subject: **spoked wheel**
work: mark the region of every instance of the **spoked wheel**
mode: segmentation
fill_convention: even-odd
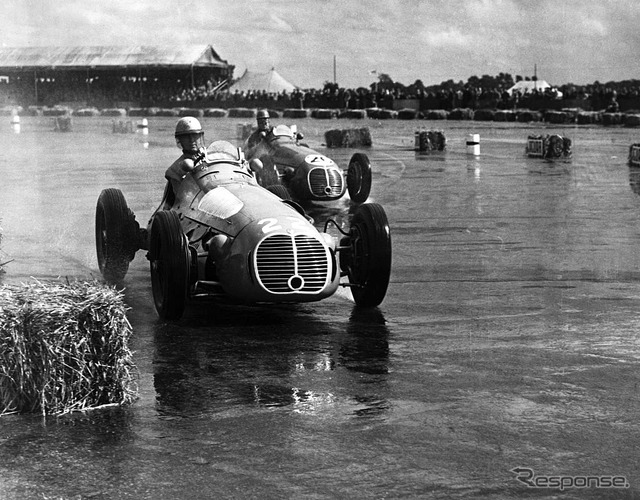
[[[347,173],[347,187],[351,200],[357,203],[362,203],[366,201],[370,194],[372,182],[372,171],[368,156],[362,153],[355,153],[352,157],[350,161]]]
[[[183,314],[188,294],[190,271],[190,252],[187,239],[183,231],[177,214],[172,211],[159,211],[155,216],[151,226],[149,252],[153,296],[156,309],[160,317],[167,320],[178,320]]]
[[[137,250],[138,232],[138,225],[132,212],[128,207],[123,194],[119,189],[110,188],[102,191],[98,199],[96,210],[95,227],[97,258],[100,271],[107,283],[114,284],[121,283],[127,273],[130,262],[134,257]]]
[[[380,304],[384,298],[387,290],[390,277],[391,265],[391,242],[390,229],[385,211],[380,204],[371,203],[361,205],[356,211],[352,220],[349,236],[343,243],[349,242],[350,250],[346,263],[342,266],[348,275],[352,293],[357,306],[374,307]]]

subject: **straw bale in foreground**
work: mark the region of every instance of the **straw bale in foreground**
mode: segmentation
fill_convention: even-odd
[[[126,317],[122,293],[112,288],[94,281],[69,283],[36,283],[0,287],[0,414],[15,412],[37,412],[43,414],[57,414],[112,404],[124,404],[132,402],[135,397],[134,367],[128,343],[131,333],[131,327]]]

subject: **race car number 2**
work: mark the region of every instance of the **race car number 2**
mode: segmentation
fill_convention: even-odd
[[[281,223],[278,219],[274,218],[266,218],[258,221],[257,224],[262,226],[262,232],[266,234],[271,232],[284,230]],[[287,225],[289,228],[300,229],[304,229],[305,225],[303,221],[295,217],[287,217],[288,221]]]

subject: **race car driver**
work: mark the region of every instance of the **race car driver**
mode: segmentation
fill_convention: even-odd
[[[165,190],[164,203],[165,208],[170,208],[175,200],[175,190],[187,173],[193,170],[201,160],[206,157],[206,149],[204,145],[204,134],[201,124],[195,117],[188,116],[180,119],[176,124],[175,133],[176,144],[182,151],[182,155],[165,171],[165,178],[169,181]]]
[[[272,129],[270,122],[270,116],[267,110],[258,110],[256,117],[258,129],[251,134],[247,140],[247,147],[249,150],[255,147]]]

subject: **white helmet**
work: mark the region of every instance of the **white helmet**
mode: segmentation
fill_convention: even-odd
[[[187,116],[182,118],[177,122],[175,132],[175,136],[176,138],[182,135],[203,133],[203,131],[200,123],[195,117]]]

